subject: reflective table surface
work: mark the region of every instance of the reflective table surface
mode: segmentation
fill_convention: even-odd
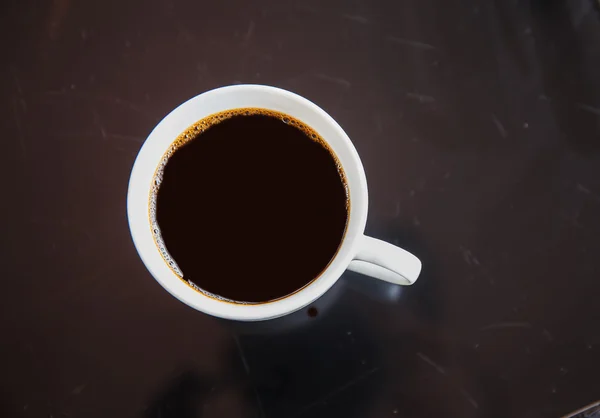
[[[0,416],[57,418],[318,417],[491,417],[561,417],[600,399],[600,14],[595,0],[464,0],[240,1],[6,1],[2,3],[1,130],[3,137],[0,261],[2,267]],[[370,188],[368,234],[406,248],[423,260],[423,272],[415,286],[402,288],[349,273],[310,308],[277,320],[254,324],[228,323],[194,311],[170,296],[153,280],[136,253],[129,234],[125,205],[129,174],[139,148],[156,123],[178,104],[204,91],[238,82],[279,86],[307,97],[331,114],[347,132],[361,155]],[[231,245],[252,245],[245,237],[236,237]]]

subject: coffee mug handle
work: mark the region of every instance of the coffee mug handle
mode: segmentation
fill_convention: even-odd
[[[416,256],[403,249],[381,240],[367,236],[363,236],[359,238],[357,245],[358,250],[354,258],[349,264],[348,269],[352,271],[395,284],[404,285],[412,285],[417,279],[420,273],[422,265],[420,260]]]

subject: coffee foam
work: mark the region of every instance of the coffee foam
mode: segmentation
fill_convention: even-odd
[[[161,255],[169,268],[183,281],[195,290],[211,298],[221,301],[237,304],[251,305],[258,303],[251,302],[235,301],[209,292],[201,288],[191,281],[184,278],[184,274],[168,251],[162,237],[156,217],[157,205],[157,197],[163,177],[164,171],[169,159],[178,149],[201,136],[202,133],[211,127],[233,117],[238,116],[264,115],[276,118],[302,131],[306,136],[327,149],[334,160],[346,192],[346,200],[347,212],[350,212],[349,190],[345,173],[339,160],[329,145],[319,134],[306,124],[299,120],[284,113],[266,109],[256,108],[238,108],[216,113],[206,117],[194,123],[176,138],[163,155],[153,177],[151,190],[149,198],[149,216],[152,234],[156,245]]]

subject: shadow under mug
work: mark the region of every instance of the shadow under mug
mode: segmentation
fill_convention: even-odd
[[[258,85],[238,85],[219,88],[201,94],[187,101],[168,114],[152,131],[141,148],[134,164],[130,179],[127,200],[128,221],[135,246],[144,264],[156,280],[171,294],[188,305],[200,311],[221,318],[246,321],[266,320],[286,315],[307,306],[326,292],[340,277],[346,269],[399,285],[410,285],[416,281],[421,270],[421,261],[409,252],[386,242],[364,235],[368,205],[368,193],[365,173],[358,154],[348,136],[333,118],[312,102],[296,94],[274,87]],[[349,194],[350,208],[346,233],[336,255],[327,268],[316,278],[302,289],[288,296],[269,302],[250,304],[219,300],[194,289],[169,268],[154,240],[150,216],[150,198],[155,172],[168,148],[183,131],[199,120],[216,113],[237,108],[263,108],[287,114],[302,121],[318,132],[335,153],[345,172]],[[223,266],[223,274],[227,274],[228,266]],[[281,276],[285,277],[286,272],[281,270]],[[232,263],[236,262],[232,253]]]

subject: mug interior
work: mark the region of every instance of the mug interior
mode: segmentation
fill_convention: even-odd
[[[328,114],[311,102],[293,93],[273,87],[253,85],[239,85],[216,89],[192,98],[175,109],[158,124],[146,140],[136,159],[130,181],[128,195],[128,217],[134,243],[144,263],[153,276],[166,290],[189,306],[212,315],[229,319],[246,320],[257,320],[273,318],[295,311],[311,303],[331,287],[343,272],[354,255],[353,249],[355,240],[364,230],[367,208],[367,192],[364,171],[357,153],[344,131]],[[172,271],[163,258],[154,240],[150,217],[150,198],[154,175],[166,151],[180,134],[197,121],[215,113],[233,109],[250,107],[266,109],[287,114],[307,124],[325,140],[341,164],[345,173],[349,196],[349,209],[346,233],[333,260],[319,276],[301,289],[280,299],[256,304],[245,304],[213,298],[192,288]],[[227,275],[227,266],[223,266],[223,273]]]

